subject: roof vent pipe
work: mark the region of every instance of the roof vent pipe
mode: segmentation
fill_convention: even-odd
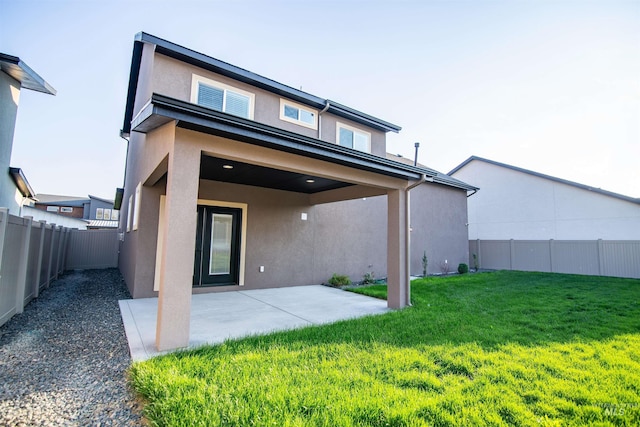
[[[321,115],[327,111],[330,107],[330,102],[329,100],[325,100],[325,105],[323,109],[319,112],[318,117],[318,139],[321,139],[322,133],[322,128],[321,123],[322,123],[321,119]]]
[[[418,152],[420,145],[420,143],[419,142],[415,142],[414,147],[415,145],[415,151],[414,166],[417,166]]]

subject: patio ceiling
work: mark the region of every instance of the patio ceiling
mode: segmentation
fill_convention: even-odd
[[[234,161],[203,155],[201,159],[200,174],[201,179],[234,183],[309,194],[351,186],[350,183],[276,169]]]

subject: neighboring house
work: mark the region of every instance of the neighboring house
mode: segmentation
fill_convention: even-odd
[[[640,199],[630,197],[479,157],[472,156],[451,171],[449,175],[480,187],[480,191],[468,200],[469,239],[494,240],[514,239],[519,240],[640,240]]]
[[[320,98],[151,35],[140,32],[135,39],[122,135],[129,138],[121,219],[122,241],[119,266],[133,298],[158,296],[156,346],[161,350],[187,346],[189,338],[191,293],[195,293],[326,283],[332,273],[347,274],[357,281],[368,271],[388,280],[388,306],[398,309],[409,304],[409,276],[422,273],[421,259],[425,250],[432,254],[431,263],[447,260],[453,265],[468,260],[466,195],[476,188],[425,167],[417,167],[386,158],[386,132],[398,132],[400,127],[327,99]]]
[[[76,218],[83,221],[86,228],[94,229],[99,228],[117,228],[119,221],[119,211],[114,209],[112,200],[105,199],[90,195],[87,197],[80,197],[59,195],[43,194],[36,194],[33,207],[38,210],[64,217]],[[37,212],[32,212],[35,220],[45,219],[42,215]]]
[[[88,225],[88,221],[80,218],[76,218],[53,212],[49,212],[33,207],[35,206],[24,205],[22,208],[22,213],[24,217],[28,216],[32,217],[34,221],[46,221],[47,224],[53,224],[71,229],[86,230]]]
[[[9,209],[9,213],[18,216],[22,216],[21,207],[29,202],[34,196],[33,192],[21,168],[10,168],[12,148],[21,90],[28,89],[48,94],[55,95],[56,91],[40,76],[23,62],[20,58],[2,53],[0,53],[0,207],[5,207]]]

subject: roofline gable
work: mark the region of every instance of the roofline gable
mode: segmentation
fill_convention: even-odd
[[[556,182],[584,190],[615,198],[640,205],[640,198],[635,198],[617,193],[579,183],[548,175],[526,169],[473,155],[452,169],[447,175],[452,175],[460,170],[473,161],[478,161],[516,171],[522,173]]]

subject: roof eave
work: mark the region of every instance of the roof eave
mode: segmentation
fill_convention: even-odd
[[[11,77],[20,82],[22,88],[32,90],[43,93],[52,95],[56,95],[56,90],[39,75],[18,57],[2,53],[0,53],[0,69]]]
[[[153,94],[150,100],[131,123],[131,130],[145,133],[173,120],[178,121],[178,126],[207,133],[225,136],[246,142],[329,161],[377,173],[409,180],[418,180],[424,173],[429,177],[436,176],[436,173],[419,168],[402,164],[367,153],[357,151],[331,143],[253,121],[213,110],[194,104],[157,94]]]
[[[23,196],[24,197],[34,199],[35,197],[35,193],[33,189],[30,185],[24,173],[20,168],[10,167],[9,171],[18,189]]]

